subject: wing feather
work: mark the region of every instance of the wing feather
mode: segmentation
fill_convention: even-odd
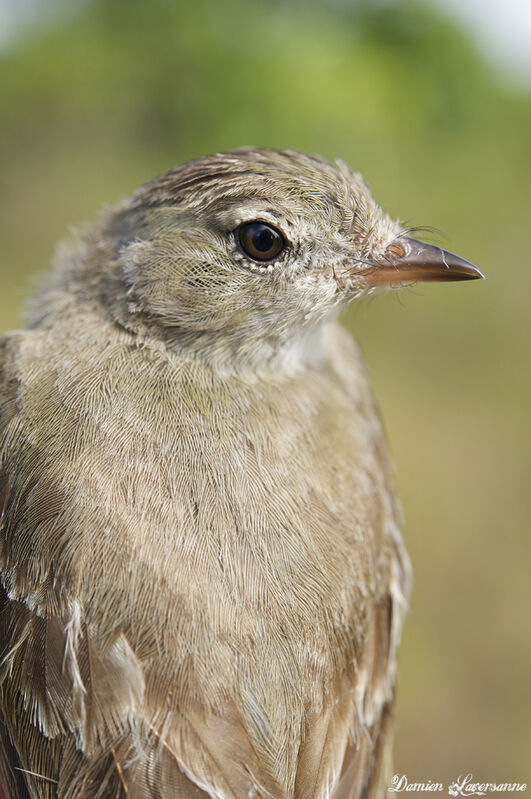
[[[335,799],[359,799],[378,794],[389,775],[392,734],[391,714],[394,680],[394,651],[392,646],[393,612],[393,599],[389,596],[374,606],[364,638],[362,652],[358,662],[343,674],[338,675],[327,697],[322,711],[308,716],[306,734],[300,752],[295,788],[295,799],[331,796]]]

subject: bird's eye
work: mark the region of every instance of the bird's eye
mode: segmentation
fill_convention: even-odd
[[[239,244],[244,253],[254,260],[259,261],[270,261],[280,254],[286,245],[285,239],[277,229],[265,223],[256,221],[241,224],[237,229],[236,233]]]

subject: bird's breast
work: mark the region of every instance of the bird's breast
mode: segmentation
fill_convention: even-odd
[[[373,606],[387,595],[392,554],[389,532],[394,514],[380,429],[362,372],[345,383],[333,367],[252,383],[219,377],[193,363],[169,364],[164,358],[134,349],[108,353],[94,364],[80,354],[33,358],[18,392],[18,410],[7,433],[6,459],[17,478],[18,503],[9,521],[7,562],[15,588],[19,577],[38,603],[44,586],[53,586],[58,606],[62,597],[75,598],[93,635],[103,648],[123,634],[145,674],[145,703],[152,708],[172,708],[177,715],[196,702],[218,714],[222,695],[232,698],[253,741],[274,759],[282,752],[286,771],[296,762],[302,726],[310,707],[317,712],[338,673],[348,673],[359,656]]]
[[[22,399],[28,419],[27,462],[38,457],[48,485],[56,485],[64,503],[56,526],[49,523],[32,532],[36,544],[54,555],[54,573],[60,573],[104,615],[116,601],[128,605],[123,614],[141,612],[137,631],[149,604],[163,620],[172,617],[172,625],[164,625],[164,636],[172,638],[174,628],[190,623],[208,624],[215,635],[230,635],[238,625],[243,633],[256,635],[275,622],[279,633],[292,625],[295,631],[320,618],[323,624],[352,613],[375,589],[389,500],[384,469],[375,439],[379,424],[371,409],[358,403],[331,372],[306,371],[294,378],[252,382],[218,378],[210,371],[190,362],[170,369],[163,359],[133,350],[128,360],[106,357],[104,366],[64,358],[51,370],[46,361],[34,366],[32,381],[25,385]]]

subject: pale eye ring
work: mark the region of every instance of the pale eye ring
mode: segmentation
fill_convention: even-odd
[[[251,221],[240,224],[235,232],[236,239],[242,251],[250,258],[256,261],[265,262],[274,260],[286,247],[286,240],[280,231],[271,225],[267,223],[259,221]]]

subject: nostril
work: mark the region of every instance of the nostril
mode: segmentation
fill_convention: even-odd
[[[399,242],[395,242],[387,247],[386,252],[387,256],[393,256],[397,258],[401,258],[405,255],[406,251],[405,247]]]

